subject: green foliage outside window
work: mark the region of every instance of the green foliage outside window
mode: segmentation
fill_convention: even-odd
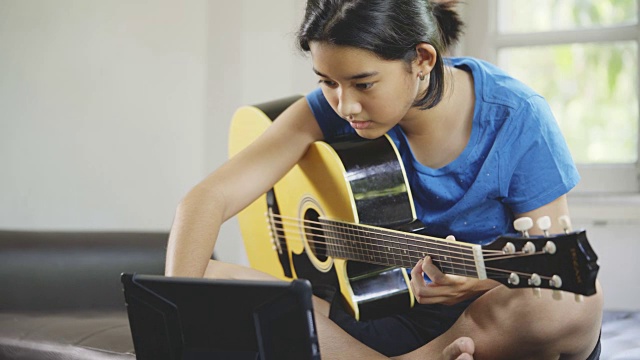
[[[499,21],[498,27],[500,32],[509,33],[535,32],[595,28],[603,26],[614,26],[634,24],[637,22],[637,0],[499,0]]]
[[[498,63],[510,73],[536,90],[548,100],[568,142],[575,160],[579,163],[635,163],[638,159],[638,49],[637,40],[590,43],[581,43],[528,47],[516,47],[502,48],[499,52]],[[551,31],[590,28],[605,26],[631,25],[637,22],[637,6],[635,0],[501,0],[500,5],[500,30],[504,32]],[[535,21],[545,17],[543,22]]]

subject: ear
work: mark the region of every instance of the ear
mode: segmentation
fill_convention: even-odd
[[[435,66],[437,59],[437,52],[435,48],[431,45],[423,42],[416,45],[415,49],[417,54],[417,58],[413,61],[413,69],[417,75],[420,71],[424,74],[429,74]]]

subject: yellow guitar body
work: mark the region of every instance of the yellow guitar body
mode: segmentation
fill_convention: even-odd
[[[255,201],[237,215],[246,252],[251,267],[282,279],[286,279],[278,262],[277,254],[272,248],[272,242],[268,232],[266,218],[267,208],[266,195],[263,194]],[[250,144],[264,132],[271,125],[272,120],[257,107],[247,106],[240,108],[235,112],[230,130],[229,155],[232,157]]]
[[[284,223],[281,238],[286,239],[287,257],[293,278],[301,277],[292,256],[305,254],[317,272],[324,273],[335,271],[340,291],[356,319],[360,318],[360,307],[355,298],[347,272],[347,261],[324,256],[317,256],[313,241],[302,225],[302,220],[310,213],[326,218],[358,223],[358,214],[352,190],[345,178],[347,174],[337,153],[329,144],[320,141],[313,144],[300,162],[283,178],[274,187],[280,213]],[[252,268],[268,273],[282,279],[288,279],[284,272],[277,246],[274,242],[273,233],[269,231],[267,197],[263,195],[237,215],[248,259]],[[267,110],[261,109],[261,105],[241,107],[234,115],[230,132],[230,156],[234,155],[246,147],[264,132],[274,120],[266,115]],[[407,308],[413,306],[413,297],[408,288],[409,278],[403,268],[400,273],[405,283],[402,296]],[[376,269],[374,273],[382,270]]]

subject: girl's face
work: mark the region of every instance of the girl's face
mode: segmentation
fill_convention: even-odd
[[[402,120],[411,108],[418,95],[425,91],[418,78],[417,71],[410,73],[407,69],[407,65],[401,60],[392,61],[379,58],[372,52],[358,48],[328,44],[324,42],[310,42],[310,49],[314,70],[319,77],[319,82],[325,97],[336,113],[349,122],[361,137],[373,139],[381,136]]]

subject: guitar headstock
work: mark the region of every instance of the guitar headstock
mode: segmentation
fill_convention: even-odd
[[[538,223],[543,229],[545,236],[529,236],[527,230],[533,222],[530,218],[516,219],[515,227],[521,233],[502,236],[490,243],[482,247],[487,277],[493,279],[513,288],[543,288],[566,291],[582,295],[592,295],[596,293],[596,280],[599,267],[597,263],[598,258],[589,243],[585,231],[570,231],[570,225],[565,226],[565,233],[550,236],[544,228],[549,222],[546,218],[541,218]],[[561,223],[568,223],[568,219],[560,219]]]

